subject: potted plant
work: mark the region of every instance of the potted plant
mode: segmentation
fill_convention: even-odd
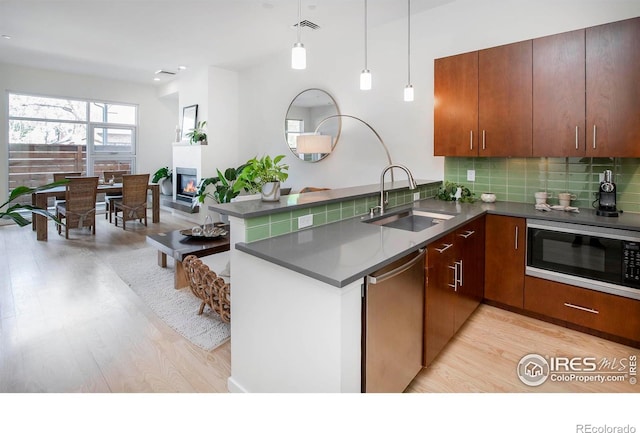
[[[467,202],[471,203],[475,202],[475,193],[472,192],[466,187],[464,185],[453,182],[446,181],[439,189],[436,197],[441,200],[448,201],[454,201]]]
[[[153,183],[159,183],[161,190],[162,195],[172,195],[173,193],[172,175],[172,171],[166,166],[157,170],[154,174],[152,180]]]
[[[214,177],[204,178],[200,181],[196,195],[193,200],[192,206],[203,203],[207,197],[211,198],[218,203],[228,203],[240,194],[242,188],[235,189],[235,185],[239,175],[246,167],[246,163],[236,168],[227,168],[223,173],[217,168],[218,176]],[[214,188],[213,192],[206,191],[210,185]]]
[[[278,201],[280,198],[280,183],[285,181],[288,177],[287,171],[289,166],[280,162],[286,155],[279,155],[272,158],[268,155],[258,159],[257,157],[253,158],[247,162],[247,166],[240,174],[237,181],[234,186],[236,190],[257,188],[261,191],[262,201]]]
[[[45,209],[40,208],[27,204],[15,203],[9,206],[11,203],[19,197],[38,191],[58,186],[64,185],[70,181],[67,179],[61,180],[38,187],[33,188],[25,186],[18,186],[12,190],[7,201],[0,205],[0,219],[11,219],[17,224],[22,227],[31,224],[31,221],[26,219],[19,211],[27,211],[41,215],[51,219],[62,226],[64,224],[54,215],[49,212]]]
[[[207,134],[204,129],[206,125],[207,121],[201,121],[196,124],[196,127],[190,130],[186,135],[189,139],[191,144],[195,144],[199,143],[202,145],[208,145],[207,138]]]

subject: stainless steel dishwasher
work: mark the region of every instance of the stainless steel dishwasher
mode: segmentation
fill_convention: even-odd
[[[362,375],[362,392],[402,392],[422,368],[424,313],[424,250],[420,250],[389,265],[366,277],[366,281],[363,300]]]

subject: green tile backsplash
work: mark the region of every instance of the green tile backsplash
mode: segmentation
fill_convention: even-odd
[[[446,157],[445,162],[445,180],[459,183],[466,186],[479,197],[483,192],[494,192],[499,200],[527,203],[535,203],[534,195],[535,191],[549,191],[556,197],[558,193],[565,192],[575,193],[578,199],[571,204],[578,207],[590,207],[595,199],[594,193],[599,187],[599,174],[608,169],[613,171],[618,190],[617,202],[620,209],[629,212],[640,212],[640,159],[632,158],[467,158]],[[476,182],[467,181],[467,171],[471,169],[475,170]],[[557,205],[557,197],[549,202]]]
[[[348,200],[336,203],[324,204],[313,207],[284,212],[260,217],[246,219],[246,241],[251,242],[298,231],[298,216],[313,214],[313,227],[318,226],[354,217],[368,214],[370,208],[378,205],[379,195],[375,195],[366,197]],[[389,193],[389,207],[404,205],[412,202],[414,191],[406,190],[394,191]],[[436,195],[439,185],[435,184],[419,186],[420,199],[425,199]]]

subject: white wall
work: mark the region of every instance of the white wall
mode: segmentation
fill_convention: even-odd
[[[206,67],[181,72],[180,76],[175,80],[162,87],[159,91],[161,95],[177,95],[178,101],[178,107],[176,111],[175,124],[183,128],[182,121],[182,111],[184,107],[198,104],[197,121],[207,121],[206,128],[209,144],[201,149],[202,158],[201,177],[208,177],[216,176],[216,169],[223,171],[229,167],[236,167],[242,163],[238,157],[238,134],[239,126],[238,103],[238,73],[215,67]],[[198,168],[200,164],[200,161],[189,166]]]
[[[266,153],[290,155],[283,137],[284,116],[292,98],[305,88],[317,87],[327,90],[336,100],[342,113],[357,116],[369,123],[378,131],[388,146],[394,162],[406,164],[418,178],[443,179],[443,157],[433,157],[433,60],[437,58],[615,21],[640,15],[640,2],[636,0],[569,0],[510,1],[488,0],[458,0],[452,3],[412,16],[412,79],[417,99],[411,103],[402,102],[403,89],[407,82],[406,19],[385,26],[369,29],[368,65],[373,75],[373,89],[364,93],[358,89],[359,72],[364,66],[362,38],[327,47],[318,45],[307,47],[307,70],[294,72],[289,66],[289,52],[285,53],[260,66],[242,72],[240,76],[240,159]],[[296,189],[306,186],[342,187],[378,182],[380,172],[386,163],[382,148],[369,130],[357,121],[343,118],[342,136],[334,153],[318,164],[308,164],[291,156],[286,158],[291,167],[287,185]],[[399,2],[398,7],[406,7],[405,3]]]
[[[7,195],[8,150],[7,139],[7,92],[13,92],[84,99],[90,99],[137,104],[139,108],[139,117],[137,159],[137,172],[153,174],[160,166],[171,165],[172,151],[170,144],[175,134],[175,116],[177,100],[171,97],[159,98],[153,85],[144,85],[80,75],[24,67],[0,63],[0,88],[3,92],[0,108],[0,201],[5,202]]]

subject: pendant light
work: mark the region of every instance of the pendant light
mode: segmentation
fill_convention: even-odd
[[[410,17],[411,13],[411,0],[408,0],[408,46],[408,77],[407,84],[404,89],[404,101],[409,102],[414,101],[414,90],[411,81],[411,35]]]
[[[372,78],[371,73],[367,66],[367,0],[364,0],[364,51],[365,63],[364,68],[360,75],[360,90],[370,90],[372,87]]]
[[[292,49],[291,66],[294,69],[301,70],[306,69],[306,50],[300,39],[301,25],[301,0],[298,0],[298,14],[297,37],[297,41],[294,45]]]

